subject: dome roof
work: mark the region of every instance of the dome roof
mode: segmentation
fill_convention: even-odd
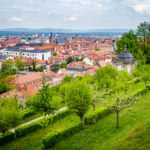
[[[123,51],[123,52],[118,55],[118,58],[124,59],[127,58],[133,58],[133,55],[126,50]]]

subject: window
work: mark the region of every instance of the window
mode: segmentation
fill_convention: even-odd
[[[117,68],[117,70],[121,70],[122,68],[123,67],[119,64]]]
[[[131,71],[131,67],[129,66],[127,66],[127,72],[130,73]]]

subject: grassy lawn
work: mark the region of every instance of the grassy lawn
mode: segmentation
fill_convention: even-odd
[[[55,123],[49,126],[45,129],[45,131],[44,133],[44,129],[36,130],[38,131],[28,134],[28,135],[21,138],[16,139],[16,140],[6,144],[0,147],[0,150],[36,150],[41,149],[39,150],[43,149],[42,140],[43,136],[49,132],[53,131],[57,131],[58,128],[63,128],[63,127],[68,125],[75,121],[76,122],[80,121],[78,117],[75,116],[77,115],[72,114],[68,116],[60,120],[59,120]]]
[[[93,149],[94,150],[105,149],[112,150],[113,146],[115,150],[118,148],[114,147],[114,146],[121,146],[116,144],[120,144],[125,142],[124,141],[129,133],[129,131],[135,128],[138,124],[141,125],[141,123],[145,122],[150,115],[150,94],[146,94],[148,95],[143,96],[138,102],[131,107],[122,111],[120,115],[120,128],[116,130],[116,115],[112,114],[106,117],[99,121],[95,124],[90,126],[86,126],[84,130],[70,137],[63,140],[58,144],[54,147],[51,149],[56,150],[89,150]],[[53,124],[46,127],[45,131],[45,133],[43,129],[38,130],[27,135],[21,138],[16,139],[16,140],[6,144],[0,147],[0,150],[43,150],[42,139],[44,135],[52,131],[57,131],[57,130],[74,122],[78,122],[80,120],[79,119],[76,115],[72,114],[70,115],[57,121]],[[131,96],[144,87],[144,82],[140,82],[135,85],[131,86],[129,92]],[[111,100],[118,95],[115,94],[110,96],[107,100]],[[92,107],[91,107],[88,113],[92,111]]]
[[[20,124],[22,124],[30,121],[37,118],[42,116],[42,114],[41,113],[38,113],[34,114],[21,120]]]
[[[86,129],[81,131],[81,132],[74,134],[74,135],[63,140],[52,148],[50,149],[53,150],[149,150],[150,148],[150,117],[149,119],[150,113],[150,92],[144,96],[136,103],[129,108],[128,108],[124,110],[120,113],[120,128],[116,130],[116,117],[115,113],[111,114],[108,116],[99,121],[95,124],[91,126],[87,126]]]

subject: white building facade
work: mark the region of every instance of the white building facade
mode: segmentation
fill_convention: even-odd
[[[50,59],[51,57],[51,52],[48,50],[34,50],[36,49],[32,50],[27,50],[19,49],[11,48],[7,48],[5,49],[1,49],[0,52],[2,55],[7,56],[20,57],[30,59],[36,59],[43,60],[45,61]]]

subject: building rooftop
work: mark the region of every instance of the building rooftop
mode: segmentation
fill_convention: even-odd
[[[13,51],[18,52],[22,52],[35,53],[46,53],[50,51],[48,50],[40,50],[36,49],[32,50],[27,50],[15,48],[8,47],[6,50],[7,51]]]

